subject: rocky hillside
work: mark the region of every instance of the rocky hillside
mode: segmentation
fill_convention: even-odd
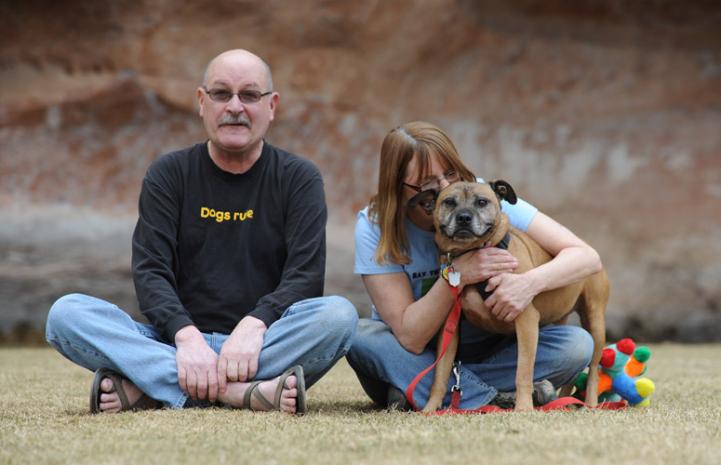
[[[353,1],[225,1],[117,0],[52,2],[25,0],[0,3],[0,214],[0,333],[5,339],[31,337],[42,327],[49,304],[60,294],[79,290],[109,299],[134,313],[136,304],[129,273],[129,243],[140,181],[149,163],[160,154],[204,139],[193,96],[209,58],[228,48],[245,47],[268,59],[282,104],[268,140],[313,160],[324,172],[331,214],[328,293],[348,294],[363,313],[369,306],[359,279],[352,275],[352,216],[374,192],[380,142],[388,129],[410,120],[428,120],[449,131],[466,161],[480,176],[510,180],[519,194],[578,233],[598,249],[611,276],[613,289],[608,315],[610,337],[696,341],[721,339],[721,7],[718,2],[510,0]]]

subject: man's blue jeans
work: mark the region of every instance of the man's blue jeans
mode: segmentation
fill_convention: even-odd
[[[357,333],[347,357],[351,366],[355,371],[365,391],[379,406],[386,407],[387,388],[391,385],[404,392],[415,376],[432,363],[436,357],[435,350],[426,349],[420,356],[406,351],[400,344],[388,326],[380,320],[363,319],[358,322]],[[548,379],[557,388],[572,381],[575,376],[589,364],[593,350],[592,336],[580,327],[561,325],[548,325],[540,329],[533,381]],[[461,372],[462,397],[460,407],[464,409],[474,409],[489,403],[499,391],[515,391],[515,380],[517,361],[517,346],[514,342],[479,363],[462,363]],[[433,380],[433,370],[417,385],[413,400],[420,409],[426,404]],[[451,375],[444,406],[450,405],[450,389],[456,380]]]
[[[59,299],[50,309],[46,327],[46,340],[66,358],[88,369],[109,368],[124,375],[146,394],[172,408],[182,408],[189,397],[180,388],[178,383],[175,346],[162,341],[158,332],[153,326],[136,322],[125,312],[116,306],[101,299],[79,294],[70,294]],[[330,296],[309,299],[298,302],[286,309],[281,318],[271,325],[266,332],[255,379],[263,380],[275,378],[291,366],[302,364],[307,387],[316,382],[348,351],[354,336],[358,319],[354,306],[346,298]],[[228,335],[219,333],[203,334],[206,341],[218,354]]]

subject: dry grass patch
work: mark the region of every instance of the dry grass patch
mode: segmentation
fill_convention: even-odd
[[[91,374],[71,364],[49,349],[0,349],[0,464],[201,464],[386,464],[545,464],[550,463],[601,464],[720,464],[721,458],[721,346],[654,345],[649,374],[658,385],[649,410],[599,411],[431,417],[420,415],[372,410],[350,368],[343,361],[309,392],[309,414],[301,419],[278,413],[262,414],[221,409],[145,412],[90,416],[87,405]]]

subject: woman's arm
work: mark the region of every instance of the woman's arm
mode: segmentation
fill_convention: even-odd
[[[414,302],[411,287],[407,276],[403,272],[397,273],[369,275],[362,275],[363,282],[374,305],[381,318],[388,324],[401,345],[407,350],[416,354],[420,354],[430,340],[439,329],[451,308],[453,303],[453,298],[449,286],[443,279],[439,278],[427,293],[420,299]]]
[[[361,276],[369,295],[380,316],[390,327],[402,346],[407,350],[414,353],[421,353],[433,336],[438,332],[453,304],[453,295],[447,282],[439,277],[429,291],[415,302],[407,275],[402,272]],[[466,253],[454,261],[454,267],[461,272],[461,289],[466,284],[480,282],[498,274],[511,272],[517,265],[517,260],[505,250],[494,248],[487,248]]]
[[[597,252],[568,229],[539,211],[530,224],[527,233],[544,249],[554,256],[552,260],[538,267],[521,274],[501,274],[490,279],[486,290],[495,292],[485,302],[497,318],[507,321],[513,321],[530,303],[535,296],[544,291],[558,288],[581,280],[602,270],[602,263]]]

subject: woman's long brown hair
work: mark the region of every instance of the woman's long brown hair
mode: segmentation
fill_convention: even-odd
[[[391,130],[384,139],[381,147],[379,177],[377,194],[371,198],[369,211],[371,220],[378,224],[381,232],[380,239],[375,255],[376,262],[380,264],[390,262],[400,264],[409,264],[407,237],[405,233],[406,208],[402,197],[403,182],[408,164],[415,156],[420,170],[417,183],[426,178],[430,172],[431,158],[434,154],[438,156],[438,161],[447,169],[455,170],[462,181],[475,181],[475,176],[462,162],[454,145],[448,136],[439,128],[427,122],[417,121],[408,123]]]

